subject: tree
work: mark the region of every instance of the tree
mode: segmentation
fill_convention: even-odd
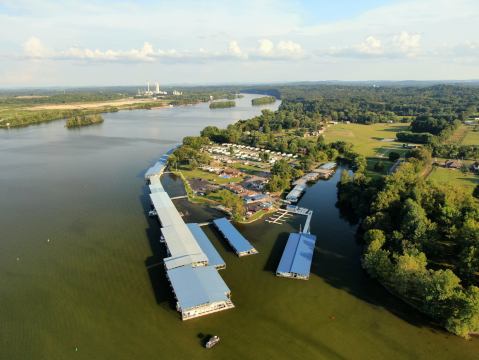
[[[427,232],[431,230],[433,226],[431,222],[427,217],[425,210],[416,202],[413,199],[409,198],[405,201],[402,212],[401,231],[405,238],[412,240],[413,242],[420,243],[425,239]]]
[[[364,240],[368,246],[367,252],[375,252],[381,249],[384,244],[386,240],[386,239],[385,235],[383,231],[378,229],[369,229],[364,235]]]
[[[389,152],[388,156],[390,161],[394,162],[398,160],[401,156],[398,152],[391,151],[393,152]]]
[[[479,199],[479,185],[476,185],[475,190],[474,188],[473,195],[474,197]]]

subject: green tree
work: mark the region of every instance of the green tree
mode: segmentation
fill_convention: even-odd
[[[394,162],[398,160],[401,156],[398,152],[391,151],[390,153],[389,151],[388,157],[390,161]]]

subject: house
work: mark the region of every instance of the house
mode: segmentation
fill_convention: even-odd
[[[458,160],[449,160],[444,163],[445,168],[456,169],[460,169],[462,166],[462,162]]]
[[[477,161],[472,164],[471,164],[469,168],[471,172],[478,173],[479,175],[479,162]]]

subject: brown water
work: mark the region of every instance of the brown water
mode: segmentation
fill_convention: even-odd
[[[144,170],[183,136],[196,134],[206,125],[224,126],[231,122],[258,114],[261,109],[250,107],[250,95],[239,101],[238,108],[210,111],[206,104],[158,110],[122,112],[106,115],[104,124],[72,131],[64,129],[62,121],[0,133],[0,359],[195,359],[199,358],[232,359],[327,359],[331,358],[370,359],[408,358],[413,359],[475,359],[479,351],[479,342],[462,340],[433,327],[425,319],[391,296],[364,275],[359,265],[360,248],[354,237],[355,227],[341,218],[335,206],[337,175],[310,188],[300,204],[314,209],[312,230],[318,237],[311,278],[308,282],[277,278],[273,275],[289,232],[297,228],[304,219],[299,216],[281,227],[260,222],[240,228],[261,254],[238,259],[212,229],[205,229],[226,261],[228,268],[220,272],[232,291],[235,309],[186,322],[180,322],[161,266],[162,248],[158,243],[159,229],[157,222],[146,217],[144,210],[149,205],[143,179]],[[191,219],[207,219],[216,214],[178,199],[177,206]],[[221,343],[209,352],[200,346],[204,334],[217,334],[222,337]],[[182,193],[181,183],[173,179],[163,179],[170,192]]]

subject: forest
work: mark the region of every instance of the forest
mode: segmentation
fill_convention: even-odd
[[[91,115],[78,115],[68,118],[66,122],[66,127],[69,128],[75,128],[87,126],[101,123],[104,121],[103,117],[99,114],[95,114]]]
[[[276,100],[276,98],[272,96],[263,96],[265,97],[254,98],[251,102],[253,106],[264,105],[274,103]]]
[[[210,109],[218,109],[235,107],[236,106],[236,102],[231,100],[227,101],[219,101],[211,102],[209,106]]]

